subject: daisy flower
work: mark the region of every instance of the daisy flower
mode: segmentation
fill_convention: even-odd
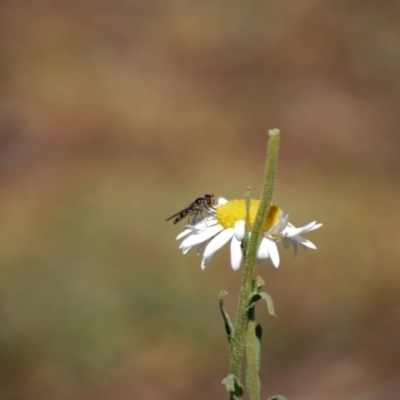
[[[204,269],[214,254],[221,248],[230,241],[231,266],[235,270],[239,270],[243,257],[241,245],[245,235],[245,228],[246,208],[244,200],[227,200],[221,197],[215,206],[209,209],[206,217],[196,219],[186,226],[186,229],[177,236],[176,240],[183,239],[179,247],[185,255],[192,247],[198,247],[198,254],[205,247],[200,268]],[[322,224],[314,221],[302,227],[297,228],[289,222],[289,216],[282,211],[277,205],[271,204],[264,226],[262,236],[259,244],[257,257],[259,261],[270,258],[275,267],[279,267],[280,259],[277,244],[281,240],[285,248],[292,246],[296,254],[299,243],[304,248],[317,249],[313,243],[300,235],[320,228]],[[250,235],[259,205],[259,200],[250,200],[249,225]],[[206,246],[205,243],[210,240]]]

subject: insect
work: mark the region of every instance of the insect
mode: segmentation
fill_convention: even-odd
[[[206,194],[202,197],[197,197],[189,206],[167,218],[166,221],[168,221],[175,218],[173,222],[175,224],[177,223],[187,216],[193,216],[193,220],[200,214],[205,211],[206,213],[210,207],[211,208],[214,203],[214,194]]]

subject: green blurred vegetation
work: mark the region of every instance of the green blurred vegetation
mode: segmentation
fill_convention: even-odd
[[[195,252],[182,256],[175,239],[181,227],[163,221],[198,195],[208,192],[230,198],[240,198],[249,184],[255,197],[261,186],[268,128],[279,127],[283,133],[275,199],[289,214],[294,224],[302,225],[314,219],[324,223],[324,228],[309,235],[318,251],[281,252],[282,264],[278,270],[269,263],[259,268],[279,315],[275,320],[258,308],[257,315],[264,328],[263,396],[281,393],[290,399],[400,399],[400,237],[396,227],[399,219],[400,125],[400,46],[399,3],[386,1],[272,1],[254,2],[179,1],[49,2],[1,2],[0,16],[0,400],[123,399],[197,400],[227,398],[220,381],[226,376],[228,351],[217,299],[220,289],[230,292],[225,303],[233,316],[241,274],[229,269],[228,249],[221,250],[203,272]]]

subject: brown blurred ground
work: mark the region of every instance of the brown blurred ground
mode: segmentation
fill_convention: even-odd
[[[276,271],[271,264],[259,268],[280,317],[273,319],[260,309],[257,315],[264,328],[263,398],[280,392],[292,400],[392,400],[400,398],[400,289],[399,181],[400,163],[400,44],[399,3],[390,1],[189,1],[47,2],[0,2],[0,399],[99,399],[215,400],[227,398],[220,381],[226,375],[228,351],[216,299],[221,288],[229,291],[227,305],[233,315],[240,276],[228,267],[228,250],[221,251],[203,273],[194,252],[182,257],[174,239],[180,228],[164,222],[164,218],[206,191],[231,198],[241,197],[249,183],[255,196],[260,192],[268,128],[279,127],[282,132],[282,145],[275,199],[299,226],[315,219],[324,223],[324,228],[309,235],[319,251],[282,253],[282,266]]]

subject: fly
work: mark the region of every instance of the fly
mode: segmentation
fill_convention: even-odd
[[[206,194],[202,197],[196,198],[193,202],[189,204],[189,206],[167,218],[166,221],[168,221],[175,218],[173,222],[175,224],[177,223],[187,216],[193,216],[193,221],[200,213],[207,212],[209,208],[211,208],[214,203],[214,194]]]

